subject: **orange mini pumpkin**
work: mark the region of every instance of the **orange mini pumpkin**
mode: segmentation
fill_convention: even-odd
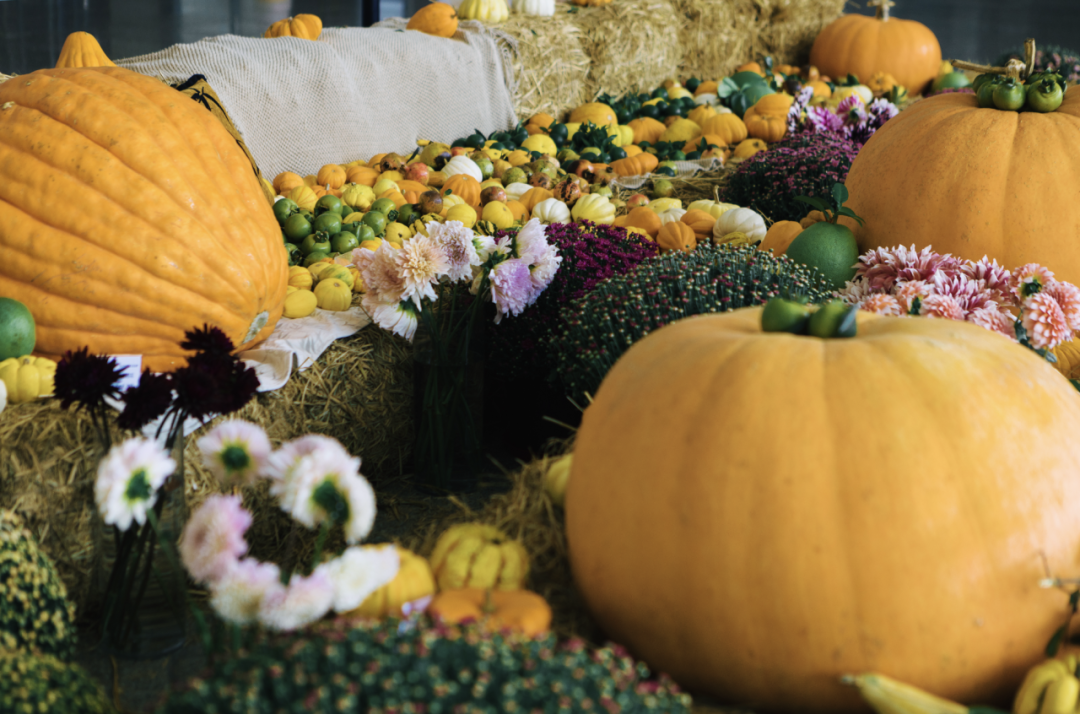
[[[641,152],[633,156],[617,160],[611,163],[610,167],[614,173],[620,176],[639,176],[648,174],[658,166],[659,160],[653,153]]]
[[[679,220],[673,220],[663,225],[657,234],[656,241],[660,248],[662,253],[674,250],[680,250],[684,252],[692,252],[697,246],[697,236],[692,228]]]
[[[510,210],[515,222],[524,222],[529,219],[530,213],[526,206],[518,200],[507,200],[506,205]]]
[[[345,169],[341,166],[336,164],[328,164],[321,167],[317,174],[318,185],[335,189],[339,189],[346,183],[347,173]]]
[[[770,250],[777,256],[784,255],[788,247],[803,230],[803,226],[794,221],[776,221],[768,230],[764,238],[758,247],[759,251]]]
[[[320,18],[312,14],[299,14],[294,17],[290,17],[272,24],[264,33],[265,38],[290,37],[312,40],[317,40],[320,35],[323,26]]]
[[[740,117],[733,113],[715,114],[706,119],[701,129],[703,135],[713,135],[721,138],[724,144],[734,146],[748,137],[748,131],[746,125]]]
[[[426,559],[407,549],[397,547],[400,563],[398,573],[391,581],[368,596],[360,606],[346,614],[350,616],[361,616],[378,618],[403,616],[403,606],[425,597],[434,595],[437,588],[430,565]]]
[[[346,176],[347,182],[373,187],[378,179],[380,172],[367,166],[354,166],[347,169]]]
[[[454,174],[445,182],[441,188],[441,192],[444,196],[451,194],[456,195],[461,198],[467,204],[475,208],[479,206],[479,201],[481,190],[480,183],[474,178],[467,174]]]
[[[706,241],[712,238],[716,218],[709,213],[699,209],[690,210],[683,214],[679,220],[689,226],[694,233],[698,242]]]
[[[616,224],[625,227],[631,226],[640,228],[648,234],[654,241],[662,228],[662,223],[658,214],[650,208],[646,206],[640,206],[633,209],[625,217],[621,217],[622,223],[618,218]]]
[[[582,123],[591,122],[598,126],[616,125],[618,122],[614,111],[607,104],[596,102],[591,102],[576,107],[571,113],[569,121],[572,123]]]
[[[491,631],[509,630],[530,637],[541,636],[550,630],[552,611],[545,599],[538,594],[527,590],[496,590],[480,588],[463,588],[443,591],[435,595],[427,610],[432,617],[451,624],[458,624],[470,621],[478,621],[484,629]]]
[[[551,190],[538,187],[527,190],[521,197],[520,201],[531,214],[535,209],[536,205],[543,201],[555,197]]]
[[[305,185],[303,177],[293,172],[286,171],[279,174],[274,178],[273,185],[275,192],[279,195],[285,196],[299,186]]]
[[[635,144],[639,144],[643,141],[647,141],[651,144],[656,143],[666,130],[665,124],[659,120],[649,117],[643,117],[634,119],[626,125],[634,131],[634,136],[633,140]]]
[[[458,16],[453,6],[442,2],[433,2],[415,12],[409,20],[406,26],[407,30],[415,30],[438,37],[449,38],[453,37],[458,28],[459,22]]]
[[[754,138],[760,139],[769,143],[780,141],[786,133],[787,127],[786,116],[771,114],[760,114],[753,107],[744,113],[744,119],[749,135]]]

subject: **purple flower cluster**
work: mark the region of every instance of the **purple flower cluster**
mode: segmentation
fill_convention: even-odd
[[[559,313],[565,305],[589,292],[600,282],[612,276],[626,273],[647,258],[659,253],[656,244],[623,229],[607,225],[585,222],[547,225],[547,239],[558,251],[563,260],[547,290],[514,320],[490,326],[490,349],[489,364],[499,373],[508,377],[548,374],[548,354],[539,347],[549,341],[545,338],[561,323]]]
[[[833,134],[853,142],[860,147],[886,122],[900,113],[898,107],[885,99],[876,99],[867,106],[859,97],[852,95],[839,102],[835,109],[824,106],[809,106],[813,93],[812,87],[806,87],[799,94],[788,113],[787,120],[788,134],[793,135],[800,132],[807,132]]]
[[[1076,83],[1080,82],[1080,52],[1073,50],[1053,45],[1047,45],[1041,49],[1036,48],[1035,59],[1035,71],[1057,70],[1066,81]],[[996,66],[1005,66],[1010,58],[1023,59],[1023,51],[1004,54],[996,62]]]
[[[740,206],[749,207],[773,221],[788,220],[798,221],[808,213],[807,205],[795,200],[797,196],[828,197],[834,183],[843,183],[859,148],[857,144],[837,134],[831,133],[799,132],[785,138],[766,151],[760,152],[741,163],[731,176],[724,191],[723,200]]]

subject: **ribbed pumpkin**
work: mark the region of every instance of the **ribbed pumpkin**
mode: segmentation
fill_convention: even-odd
[[[569,121],[572,123],[582,123],[591,122],[598,126],[616,125],[618,122],[614,111],[608,105],[603,103],[594,102],[584,104],[577,107],[571,112]]]
[[[495,588],[505,590],[515,590],[523,587],[530,568],[529,556],[521,542],[509,538],[495,526],[478,522],[453,525],[446,529],[438,539],[429,560],[438,586],[442,590],[466,587]]]
[[[693,210],[689,210],[680,217],[680,222],[684,223],[691,228],[698,242],[711,240],[713,228],[717,219],[708,212],[700,209]]]
[[[328,164],[321,167],[317,175],[318,184],[321,186],[327,186],[333,189],[340,189],[346,182],[347,171],[342,166],[335,164]]]
[[[662,252],[677,250],[689,253],[697,247],[697,238],[692,228],[679,220],[675,220],[663,224],[656,237],[656,241]]]
[[[311,40],[317,40],[321,33],[322,27],[322,21],[318,16],[310,14],[299,14],[294,17],[290,17],[273,23],[264,33],[264,38],[294,37]]]
[[[788,247],[802,231],[803,227],[799,222],[791,221],[777,221],[770,226],[758,247],[761,251],[770,250],[777,256],[784,255]]]
[[[640,206],[631,210],[627,215],[616,218],[613,225],[620,227],[635,227],[639,228],[649,235],[654,241],[662,226],[660,218],[653,210],[646,206]]]
[[[94,36],[88,32],[78,31],[69,34],[62,47],[55,68],[97,67],[102,66],[117,66],[107,56]]]
[[[545,200],[553,198],[554,194],[550,190],[537,187],[528,190],[521,196],[520,201],[531,214],[535,209],[537,204]]]
[[[403,616],[402,608],[407,604],[435,594],[437,588],[430,565],[427,560],[409,550],[397,547],[400,563],[398,572],[394,579],[368,596],[360,606],[346,614],[378,618]]]
[[[478,181],[468,174],[456,174],[447,179],[439,191],[444,195],[456,195],[461,198],[466,204],[475,208],[479,206],[481,189]]]
[[[658,166],[659,160],[654,154],[642,152],[634,156],[614,161],[610,166],[614,172],[620,176],[639,176],[648,174]]]
[[[633,140],[636,145],[643,141],[647,141],[651,144],[656,143],[666,130],[665,124],[651,117],[642,117],[630,121],[628,125],[634,132],[634,136]]]
[[[771,143],[779,141],[786,135],[787,126],[786,115],[772,114],[760,114],[753,107],[744,113],[744,121],[750,136]]]
[[[366,186],[373,187],[378,179],[380,171],[366,166],[355,166],[349,168],[346,173],[346,178],[347,182]]]
[[[574,581],[604,633],[689,689],[765,711],[863,712],[866,704],[838,679],[842,673],[879,671],[957,701],[1009,702],[1027,668],[1041,660],[1044,644],[1066,616],[1067,596],[1038,586],[1046,566],[1057,577],[1080,576],[1077,525],[1080,521],[1080,442],[1074,438],[1080,403],[1071,385],[1029,350],[973,324],[951,320],[861,317],[856,338],[828,340],[760,330],[760,307],[678,321],[634,343],[606,376],[578,429],[565,505],[568,545]]]
[[[448,38],[453,37],[458,28],[459,22],[457,14],[453,6],[442,2],[432,2],[432,3],[416,11],[407,23],[406,29],[415,30],[439,37]]]
[[[847,205],[865,220],[865,226],[844,223],[855,230],[860,252],[876,247],[901,245],[932,246],[937,251],[976,260],[986,255],[1009,267],[1035,262],[1048,266],[1059,279],[1080,284],[1080,158],[1080,88],[1070,86],[1059,109],[1049,113],[1003,111],[977,108],[974,95],[958,93],[939,95],[915,103],[877,131],[855,158],[845,183],[851,195]]]
[[[288,273],[279,226],[244,153],[214,115],[158,80],[116,67],[40,70],[0,85],[0,255],[0,295],[14,298],[28,306],[37,324],[37,352],[55,358],[82,345],[99,354],[143,354],[143,367],[169,372],[185,363],[184,332],[208,324],[222,329],[239,348],[266,338],[281,315]]]
[[[725,145],[735,145],[747,138],[748,132],[746,125],[740,117],[733,113],[717,114],[707,118],[701,126],[703,135],[715,135],[723,138]]]
[[[935,35],[928,27],[916,21],[898,19],[890,16],[888,7],[892,0],[875,0],[878,7],[875,18],[859,14],[843,15],[826,26],[815,39],[810,54],[810,64],[816,66],[822,74],[838,79],[852,72],[866,82],[878,72],[888,72],[913,95],[922,92],[936,76],[942,59],[940,46]]]

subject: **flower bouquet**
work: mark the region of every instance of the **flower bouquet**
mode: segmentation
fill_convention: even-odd
[[[460,222],[428,223],[424,231],[404,241],[400,249],[385,241],[374,251],[362,247],[353,251],[353,260],[367,287],[361,304],[377,325],[414,342],[414,360],[416,364],[414,471],[422,483],[443,490],[469,487],[475,479],[481,453],[482,374],[477,333],[482,321],[480,311],[489,300],[495,307],[494,323],[499,323],[505,315],[517,315],[534,302],[552,280],[562,259],[546,239],[545,227],[534,218],[517,231],[497,238],[476,233]]]

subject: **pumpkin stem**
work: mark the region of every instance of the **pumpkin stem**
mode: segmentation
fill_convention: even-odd
[[[888,21],[890,18],[889,8],[896,5],[892,0],[869,0],[867,3],[867,7],[875,7],[876,9],[875,18],[882,21]]]
[[[1025,40],[1025,60],[1010,59],[1005,67],[996,67],[958,60],[950,61],[954,68],[959,69],[992,74],[1001,74],[1020,81],[1027,79],[1034,69],[1035,55],[1035,41],[1032,37]]]
[[[492,599],[492,591],[490,587],[485,590],[485,600],[481,610],[485,615],[489,615],[495,612],[496,608]]]

